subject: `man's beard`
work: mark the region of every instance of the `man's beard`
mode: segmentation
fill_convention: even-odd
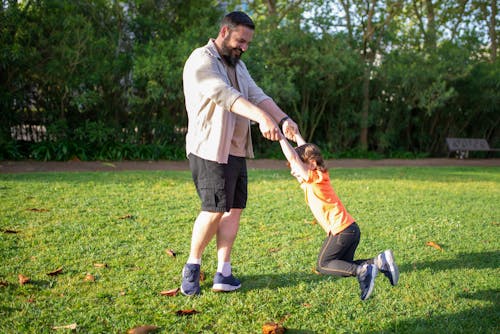
[[[244,51],[242,49],[229,47],[228,43],[227,43],[230,37],[231,36],[227,36],[224,40],[223,45],[222,43],[222,48],[221,53],[222,51],[222,56],[229,66],[235,67],[236,65],[239,61]],[[239,54],[235,54],[236,51],[239,51]]]

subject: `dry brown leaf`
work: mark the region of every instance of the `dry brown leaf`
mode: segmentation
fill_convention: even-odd
[[[139,326],[131,329],[126,332],[129,334],[143,334],[152,333],[158,330],[159,328],[158,326],[150,325],[142,325],[144,326]]]
[[[51,328],[55,330],[63,329],[67,329],[76,330],[77,328],[77,324],[75,323],[72,324],[59,326],[55,326]]]
[[[304,303],[301,305],[308,308],[312,306],[312,305],[308,303]]]
[[[30,282],[30,278],[26,276],[25,276],[22,274],[18,274],[19,284],[22,285],[23,285]]]
[[[10,229],[1,229],[1,233],[2,232],[6,234],[15,234],[19,233],[18,231]]]
[[[184,310],[178,310],[176,313],[177,316],[187,316],[195,314],[200,312],[194,309],[188,309]]]
[[[62,273],[63,269],[63,267],[60,267],[55,270],[48,273],[47,274],[47,275],[52,276],[56,276]]]
[[[275,253],[280,251],[280,248],[271,248],[267,251],[270,253]]]
[[[434,248],[438,250],[443,251],[443,248],[438,244],[432,241],[428,241],[426,244],[426,245]]]
[[[42,208],[30,208],[26,209],[26,210],[34,212],[48,212],[49,210]]]
[[[286,328],[281,325],[281,324],[274,322],[266,322],[262,327],[262,333],[265,334],[281,334],[285,333]]]
[[[171,249],[168,249],[165,251],[167,254],[168,255],[175,258],[176,257],[176,253]]]
[[[89,273],[88,272],[84,278],[84,281],[89,282],[95,282],[95,276]]]
[[[119,219],[131,219],[136,218],[132,215],[129,214],[119,217]]]
[[[321,273],[316,270],[317,269],[313,267],[311,270],[314,274],[319,275],[321,275]]]
[[[105,263],[94,263],[94,267],[99,268],[106,268],[109,266]]]
[[[180,288],[176,288],[174,289],[161,291],[160,294],[160,295],[165,296],[176,296],[180,290]]]
[[[205,273],[204,271],[200,271],[200,282],[204,282],[205,280]]]
[[[26,301],[29,303],[34,303],[35,301],[35,299],[34,298],[30,298]]]

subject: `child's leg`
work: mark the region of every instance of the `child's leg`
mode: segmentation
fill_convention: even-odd
[[[351,276],[356,276],[357,272],[358,266],[368,262],[369,264],[370,260],[361,260],[353,261],[354,255],[360,240],[360,232],[358,224],[354,223],[339,234],[333,236],[329,235],[325,240],[318,256],[317,269],[320,273],[331,275],[346,277]]]

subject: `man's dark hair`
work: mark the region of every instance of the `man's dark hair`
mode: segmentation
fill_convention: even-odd
[[[245,13],[240,11],[234,11],[230,13],[229,13],[222,19],[221,23],[221,27],[226,26],[227,26],[231,29],[233,29],[240,25],[242,25],[252,30],[255,30],[255,26],[254,23],[250,17]]]

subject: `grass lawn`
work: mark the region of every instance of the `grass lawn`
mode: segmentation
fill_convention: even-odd
[[[60,327],[76,324],[76,333],[124,333],[139,325],[156,325],[159,333],[260,333],[264,322],[279,321],[292,333],[498,333],[500,329],[500,168],[400,167],[395,168],[331,169],[331,178],[335,189],[360,226],[362,234],[356,257],[372,257],[386,248],[393,249],[401,273],[399,285],[393,288],[382,274],[377,278],[374,294],[366,301],[360,301],[357,279],[315,275],[313,271],[317,254],[325,236],[320,227],[313,224],[298,184],[287,171],[249,170],[249,198],[233,253],[233,271],[242,282],[242,288],[234,293],[218,294],[210,291],[217,260],[213,241],[204,254],[202,269],[207,277],[202,283],[202,296],[192,298],[160,295],[161,291],[173,289],[180,285],[180,274],[189,252],[191,228],[200,205],[188,171],[0,174],[0,333],[47,333],[72,331]],[[194,310],[200,312],[189,316],[177,316],[177,310]],[[18,274],[29,277],[29,283],[20,284]],[[174,250],[176,257],[170,256],[166,250]],[[429,246],[432,241],[442,249]],[[62,271],[48,276],[61,267]]]

